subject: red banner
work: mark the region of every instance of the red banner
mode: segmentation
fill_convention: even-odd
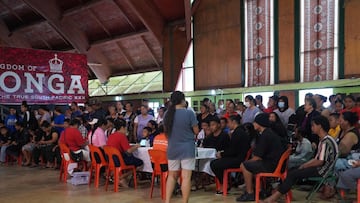
[[[86,56],[81,54],[66,53],[58,52],[14,48],[0,47],[0,103],[5,104],[18,104],[25,100],[30,104],[67,104],[73,102],[84,103],[88,95],[88,70]]]

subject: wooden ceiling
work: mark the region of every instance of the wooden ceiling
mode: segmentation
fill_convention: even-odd
[[[155,70],[162,70],[163,58],[163,47],[164,29],[167,25],[176,23],[185,24],[185,5],[190,0],[0,0],[0,46],[9,46],[13,47],[65,51],[86,54],[88,58],[89,74],[92,79],[96,77],[105,82],[110,76]]]

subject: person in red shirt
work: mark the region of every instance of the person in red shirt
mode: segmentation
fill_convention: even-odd
[[[66,128],[62,133],[58,142],[61,143],[66,144],[72,152],[79,153],[82,151],[83,155],[83,159],[88,162],[90,162],[90,157],[86,139],[84,139],[78,128],[80,124],[80,121],[76,119],[72,119],[70,123],[70,127]]]
[[[126,165],[133,165],[138,169],[142,167],[143,165],[143,161],[133,156],[132,153],[140,147],[140,145],[138,144],[131,146],[129,144],[128,139],[126,136],[126,121],[123,119],[118,119],[114,121],[114,127],[116,131],[114,133],[110,134],[107,141],[107,145],[115,148],[119,150],[122,155],[124,161]],[[125,173],[121,176],[119,181],[121,186],[126,187],[128,187],[126,178],[130,176],[132,171],[128,171],[130,172]]]
[[[235,103],[231,101],[230,101],[226,108],[226,112],[223,117],[227,119],[232,115],[238,115],[236,111],[235,110]]]

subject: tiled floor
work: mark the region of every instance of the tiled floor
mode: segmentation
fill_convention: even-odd
[[[102,185],[96,190],[93,185],[89,187],[88,185],[74,186],[70,184],[62,183],[58,181],[59,171],[56,171],[48,169],[28,168],[16,166],[8,166],[0,166],[0,202],[13,203],[19,202],[38,203],[44,202],[49,203],[66,202],[73,203],[98,203],[118,202],[125,203],[157,203],[161,202],[159,195],[159,190],[157,187],[154,191],[154,196],[151,200],[149,197],[149,183],[143,183],[137,190],[131,189],[120,189],[118,193],[112,192],[112,186],[111,184],[107,193]],[[226,203],[235,202],[235,198],[242,192],[240,190],[232,189],[230,194],[226,197],[218,196],[214,195],[214,186],[209,186],[206,191],[202,190],[192,192],[191,195],[190,202],[219,202]],[[305,197],[306,193],[304,192],[294,190],[293,193],[294,197],[293,202],[305,202]],[[175,203],[181,202],[181,197],[179,196],[173,199]],[[317,196],[313,202],[337,202],[336,200],[328,201],[318,201]]]

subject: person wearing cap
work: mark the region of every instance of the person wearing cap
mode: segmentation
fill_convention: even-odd
[[[253,181],[253,175],[264,172],[273,172],[275,169],[280,158],[282,154],[285,150],[281,142],[281,138],[274,132],[270,128],[269,114],[265,113],[261,113],[256,116],[254,122],[254,128],[259,134],[253,152],[253,157],[249,160],[244,162],[239,166],[242,170],[244,178],[246,189],[245,193],[236,199],[236,201],[254,201],[255,197]]]
[[[270,97],[269,96],[268,106],[269,107],[263,110],[265,114],[266,113],[270,113],[276,110],[278,108],[277,104],[278,106],[278,96],[274,95]]]

